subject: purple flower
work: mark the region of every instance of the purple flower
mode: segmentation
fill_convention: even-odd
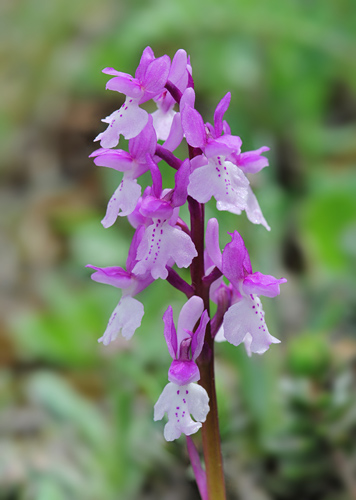
[[[218,223],[216,219],[209,220],[206,234],[207,246],[211,259],[233,286],[233,296],[230,300],[232,304],[225,314],[223,322],[224,336],[231,343],[236,346],[244,342],[248,354],[255,353],[262,354],[268,349],[271,343],[280,343],[278,339],[270,335],[264,319],[264,314],[259,295],[274,297],[280,293],[279,285],[288,281],[283,278],[279,279],[257,272],[253,273],[249,255],[240,234],[236,230],[232,235],[232,241],[225,248],[221,256],[219,252],[219,244],[217,239],[218,229]]]
[[[115,111],[109,116],[102,121],[109,124],[108,128],[97,136],[95,141],[100,140],[102,148],[111,148],[118,145],[120,133],[127,139],[131,139],[137,136],[145,126],[148,120],[148,113],[139,107],[139,105],[159,95],[163,92],[168,77],[170,66],[170,58],[166,55],[156,59],[152,50],[149,46],[143,52],[143,53],[134,77],[126,73],[119,72],[112,68],[104,68],[103,73],[113,76],[107,83],[106,88],[112,90],[122,93],[126,96],[126,100],[119,110]]]
[[[186,302],[181,311],[178,320],[178,327],[176,331],[173,319],[173,313],[171,305],[164,314],[163,319],[165,326],[164,333],[169,352],[173,360],[168,373],[168,380],[178,385],[185,385],[191,382],[197,382],[200,378],[199,369],[195,362],[201,351],[203,346],[206,326],[209,321],[208,312],[204,310],[203,300],[197,296],[193,296]],[[193,329],[200,317],[200,323],[196,330],[193,334]]]
[[[176,102],[166,88],[159,97],[154,99],[158,109],[152,114],[153,118],[153,123],[156,130],[158,139],[166,141],[169,135],[175,114],[174,107]],[[168,77],[168,81],[172,83],[183,93],[188,84],[188,73],[191,73],[191,68],[188,62],[187,52],[180,48],[176,53],[173,59]]]
[[[133,270],[136,275],[145,275],[148,271],[154,279],[166,279],[168,275],[166,266],[176,262],[178,267],[188,267],[197,253],[191,238],[176,224],[178,219],[179,207],[185,203],[187,196],[186,188],[188,180],[189,160],[187,159],[182,164],[175,176],[175,190],[162,190],[162,176],[157,166],[152,160],[150,166],[152,175],[154,180],[152,194],[143,197],[140,205],[139,212],[147,221],[145,231],[137,251],[137,262]]]
[[[136,262],[135,257],[138,245],[141,240],[143,232],[143,227],[139,227],[136,231],[132,241],[126,263],[127,271],[120,267],[108,267],[102,268],[89,265],[85,266],[95,270],[91,277],[95,281],[113,286],[122,289],[122,297],[112,314],[110,318],[106,329],[103,335],[98,341],[106,345],[116,339],[119,333],[128,340],[132,337],[137,328],[141,325],[141,321],[144,313],[144,308],[141,302],[133,298],[136,295],[151,284],[153,280],[149,274],[138,276],[133,273],[133,268]]]
[[[141,194],[141,188],[136,179],[148,170],[147,155],[153,157],[156,149],[157,137],[152,122],[151,115],[146,125],[140,133],[134,138],[129,140],[129,152],[105,148],[98,149],[89,156],[95,158],[94,163],[99,166],[109,167],[124,173],[123,179],[115,191],[108,204],[106,215],[102,221],[103,226],[107,228],[114,224],[118,216],[122,217],[131,214],[134,210],[137,204]]]
[[[168,422],[165,427],[164,432],[165,440],[170,441],[176,439],[183,433],[189,435],[197,432],[206,418],[209,408],[209,398],[205,390],[200,386],[194,383],[199,380],[200,376],[198,367],[195,362],[202,350],[206,326],[209,320],[207,311],[203,311],[204,307],[203,300],[197,296],[193,296],[186,303],[179,314],[177,331],[174,324],[172,307],[170,305],[163,317],[165,326],[164,333],[170,355],[173,359],[168,374],[169,383],[162,392],[154,408],[154,420],[159,420],[163,418],[165,411],[168,415]],[[193,329],[200,317],[198,329],[193,333]],[[192,421],[191,414],[197,422]]]
[[[223,116],[229,105],[231,96],[228,92],[217,106],[214,116],[214,126],[208,123],[205,126],[201,116],[191,105],[187,104],[182,108],[182,125],[188,144],[201,149],[204,155],[194,158],[191,163],[192,167],[188,189],[188,194],[201,203],[205,203],[213,197],[217,200],[217,210],[225,210],[235,214],[241,214],[242,210],[246,210],[246,215],[251,222],[264,225],[266,229],[270,229],[263,215],[256,198],[251,189],[245,173],[255,173],[268,164],[268,160],[260,155],[269,148],[263,147],[258,150],[241,154],[241,139],[237,136],[232,136],[227,123],[223,120]]]

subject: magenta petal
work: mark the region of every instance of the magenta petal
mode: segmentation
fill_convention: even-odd
[[[220,137],[222,135],[223,127],[223,116],[227,109],[228,109],[231,99],[231,94],[229,91],[221,100],[216,108],[214,115],[214,123],[216,138]]]
[[[188,157],[181,165],[175,175],[175,187],[173,192],[172,201],[172,207],[177,207],[181,206],[185,204],[187,200],[187,189],[189,181],[190,167],[190,163]]]
[[[167,81],[168,76],[170,67],[170,61],[169,56],[165,55],[161,57],[156,59],[150,63],[146,71],[144,78],[141,82],[145,91],[153,95],[150,98],[156,95],[162,91]]]
[[[146,217],[157,218],[169,219],[172,215],[173,211],[171,204],[164,200],[160,200],[153,196],[146,196],[142,201],[140,210],[141,214]]]
[[[187,105],[183,107],[181,112],[182,124],[183,130],[187,141],[190,146],[195,147],[201,148],[205,145],[206,137],[205,129],[203,120],[201,116],[198,111]]]
[[[233,162],[246,173],[256,173],[265,167],[269,165],[268,159],[260,154],[270,149],[267,147],[262,147],[257,150],[246,152],[239,155],[234,158]]]
[[[285,278],[278,279],[270,275],[265,275],[259,272],[254,273],[249,275],[244,279],[242,288],[247,295],[251,294],[262,295],[269,297],[274,297],[280,294],[280,284],[287,282]]]
[[[168,380],[180,386],[188,384],[193,382],[197,382],[200,378],[200,374],[198,366],[196,365],[194,361],[187,361],[173,360],[169,369],[168,374]]]
[[[173,359],[176,359],[177,353],[177,336],[175,327],[173,319],[173,311],[170,305],[165,312],[163,316],[164,326],[164,334],[168,349],[169,353]]]
[[[131,155],[125,151],[121,150],[115,150],[108,148],[102,148],[93,152],[89,157],[94,157],[94,161],[95,165],[100,166],[111,168],[123,172],[131,169],[133,161]]]
[[[215,140],[208,141],[205,147],[204,151],[207,157],[219,156],[219,155],[227,157],[235,152],[239,152],[242,144],[241,138],[237,136],[225,135]]]
[[[220,249],[219,240],[219,226],[218,222],[216,218],[213,218],[208,221],[207,225],[206,234],[206,246],[207,252],[214,265],[221,270],[222,266],[222,254]]]
[[[137,261],[136,260],[137,250],[140,243],[142,239],[144,232],[145,229],[143,225],[137,228],[133,236],[130,246],[127,259],[126,262],[126,268],[128,272],[131,272],[135,265]]]
[[[146,71],[150,63],[154,61],[155,58],[154,53],[151,47],[147,46],[144,50],[141,57],[140,62],[136,70],[135,74],[135,78],[141,81],[143,80]]]
[[[248,252],[241,236],[236,230],[232,236],[232,241],[225,246],[222,257],[222,272],[231,283],[238,289],[239,281],[244,279],[246,275],[252,274],[252,268]]]
[[[132,283],[131,274],[123,269],[123,268],[115,266],[102,268],[91,265],[87,265],[86,267],[94,269],[96,271],[91,275],[91,279],[95,281],[100,283],[107,284],[122,289],[128,288]]]
[[[157,139],[151,115],[149,115],[147,124],[140,133],[129,141],[129,149],[130,155],[138,161],[145,162],[147,153],[152,156],[155,154]]]

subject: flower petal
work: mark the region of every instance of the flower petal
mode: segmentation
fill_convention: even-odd
[[[142,318],[144,314],[144,308],[141,302],[129,296],[124,296],[119,302],[110,318],[106,329],[102,337],[98,341],[104,343],[102,344],[107,345],[112,341],[116,339],[120,332],[127,341],[131,338],[136,330],[141,324]]]
[[[202,118],[198,111],[191,107],[187,105],[181,110],[182,126],[183,130],[187,141],[190,146],[195,147],[203,148],[205,144],[206,140],[206,136],[204,123]]]
[[[236,303],[229,308],[224,317],[223,325],[225,338],[232,344],[236,346],[243,342],[247,342],[247,349],[248,353],[256,353],[261,354],[268,350],[271,343],[277,343],[281,342],[270,334],[264,319],[264,312],[259,298],[255,294],[247,297],[243,297]]]
[[[193,332],[194,327],[197,322],[201,316],[203,312],[204,308],[204,303],[202,298],[194,295],[184,304],[181,310],[178,318],[177,329],[177,333],[178,347],[181,343],[187,336],[187,330]],[[179,352],[178,355],[179,358]]]
[[[239,287],[239,282],[244,279],[247,275],[252,274],[252,268],[248,252],[245,246],[243,239],[239,233],[235,231],[232,236],[232,241],[225,246],[222,258],[222,272],[231,283],[238,289]]]
[[[164,432],[164,436],[167,441],[172,441],[178,438],[181,434],[190,435],[198,431],[202,426],[201,422],[205,422],[209,407],[209,398],[205,390],[197,384],[192,383],[184,386],[180,386],[171,382],[167,384],[154,407],[154,421],[161,420],[166,412],[168,415],[168,422],[165,427]],[[190,412],[197,421],[196,423],[191,419]]]
[[[130,214],[134,211],[141,194],[141,186],[137,183],[136,179],[130,179],[124,177],[119,186],[109,201],[107,207],[106,215],[102,221],[102,224],[106,229],[114,224],[118,216],[126,216]]]
[[[256,197],[249,185],[248,190],[247,202],[245,209],[247,217],[252,223],[257,224],[261,224],[269,231],[271,229],[264,217],[261,210]]]
[[[244,279],[242,287],[244,292],[248,295],[251,294],[263,295],[269,297],[274,297],[280,294],[280,284],[287,282],[285,278],[278,279],[270,275],[265,275],[259,272],[254,273],[249,275]]]
[[[206,235],[205,242],[206,240],[206,249],[209,256],[211,260],[216,267],[221,270],[222,266],[222,254],[220,249],[219,240],[219,226],[218,222],[216,218],[210,218],[207,224]]]
[[[170,305],[165,312],[163,316],[164,326],[164,334],[168,349],[170,354],[173,359],[176,359],[177,353],[177,335],[173,319],[173,311]]]
[[[89,264],[85,267],[93,268],[96,272],[91,275],[91,279],[99,283],[108,284],[115,287],[122,289],[128,288],[132,283],[131,274],[123,269],[124,268],[114,266],[101,268]]]

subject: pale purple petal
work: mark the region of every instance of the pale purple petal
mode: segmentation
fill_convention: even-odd
[[[123,289],[127,288],[132,285],[132,281],[130,273],[124,270],[123,268],[115,266],[102,268],[94,266],[89,264],[86,267],[94,269],[96,271],[91,275],[91,279],[97,282],[110,285],[118,288]]]
[[[224,331],[223,324],[219,329],[217,333],[214,338],[215,342],[222,343],[220,342],[225,342],[227,341],[224,334]]]
[[[176,359],[177,355],[177,335],[173,319],[173,311],[170,305],[165,312],[163,316],[164,326],[164,334],[168,349],[170,354],[173,359]]]
[[[223,325],[224,327],[224,335],[227,341],[236,346],[243,342],[246,342],[247,352],[261,354],[265,352],[269,347],[271,343],[278,343],[281,341],[270,335],[264,319],[264,312],[259,299],[255,294],[247,297],[243,297],[236,303],[229,308],[224,317]]]
[[[182,127],[187,141],[190,146],[195,147],[203,148],[205,144],[206,140],[206,135],[204,123],[202,118],[198,111],[191,107],[186,104],[181,110]]]
[[[248,252],[241,236],[236,230],[232,236],[232,241],[226,245],[223,251],[222,262],[222,272],[231,283],[238,289],[239,287],[239,282],[244,279],[247,275],[252,274],[252,268]]]
[[[163,147],[168,150],[172,152],[179,146],[183,138],[183,131],[181,123],[180,113],[175,113],[169,134],[169,135],[166,141],[164,142]]]
[[[144,128],[148,120],[148,113],[139,107],[137,100],[127,99],[120,109],[114,112],[102,121],[109,124],[108,128],[103,132],[98,135],[95,139],[95,141],[100,140],[100,143],[103,148],[113,148],[118,144],[120,135],[121,133],[127,140],[136,137]]]
[[[141,302],[129,296],[122,297],[122,298],[111,316],[106,329],[102,337],[98,341],[104,343],[102,344],[107,345],[112,341],[116,339],[119,333],[127,340],[131,338],[136,330],[141,324],[142,318],[144,314],[144,308]]]
[[[216,138],[221,136],[223,131],[223,116],[227,109],[228,109],[231,99],[231,94],[229,91],[221,100],[217,106],[214,115],[214,120],[215,136]]]
[[[106,229],[114,224],[118,216],[126,216],[130,214],[134,211],[141,194],[141,187],[135,179],[130,179],[124,177],[116,191],[115,191],[108,204],[106,214],[104,218],[101,222]]]
[[[170,226],[168,222],[158,219],[146,229],[145,234],[139,246],[137,256],[138,261],[132,272],[139,275],[144,274],[149,270],[154,279],[166,279],[168,275],[166,266],[172,258],[178,267],[188,267],[193,259],[197,254],[195,247],[189,236],[178,228]]]
[[[125,76],[116,76],[108,81],[106,85],[106,89],[116,91],[125,95],[132,98],[136,99],[142,97],[143,91],[140,85],[139,81],[138,81],[129,75]]]
[[[269,151],[267,150],[271,149],[265,146],[256,150],[243,153],[235,156],[233,162],[246,173],[256,173],[265,167],[269,165],[268,159],[260,155],[264,152]]]
[[[287,282],[285,278],[278,279],[270,275],[265,275],[259,272],[254,273],[249,275],[244,279],[242,287],[243,290],[247,295],[252,294],[263,295],[269,297],[274,297],[280,294],[280,284]]]
[[[146,160],[146,155],[148,154],[152,156],[154,155],[156,148],[157,139],[154,127],[153,128],[152,118],[149,114],[147,123],[141,132],[134,138],[130,139],[129,144],[129,151],[131,156],[138,161],[144,163]]]
[[[191,348],[192,356],[192,360],[195,361],[201,353],[203,347],[206,329],[207,325],[210,320],[207,310],[205,310],[202,315],[197,329],[194,333],[192,339]]]
[[[175,54],[173,58],[169,74],[169,79],[172,83],[176,84],[182,77],[185,73],[187,68],[187,52],[183,49],[179,49]]]
[[[193,171],[190,177],[190,182],[188,186],[188,194],[201,203],[206,203],[213,196],[216,198],[218,210],[225,210],[239,215],[245,207],[247,198],[247,189],[249,182],[241,170],[231,163],[226,161],[222,161],[219,157],[209,159],[208,165],[203,166]]]
[[[247,202],[245,209],[247,217],[252,223],[256,224],[260,224],[264,226],[270,232],[270,227],[264,217],[261,210],[256,197],[249,185],[248,190]]]
[[[184,91],[179,104],[180,108],[180,112],[186,105],[192,108],[194,108],[195,100],[195,92],[193,88],[189,87]]]
[[[154,407],[154,421],[161,420],[166,412],[168,415],[168,422],[165,426],[164,431],[164,436],[167,441],[172,441],[180,437],[181,434],[190,435],[196,433],[201,427],[206,418],[209,408],[209,398],[205,390],[197,384],[192,383],[183,386],[179,386],[171,382],[167,384]],[[197,421],[195,423],[190,416],[190,411]]]
[[[153,123],[157,136],[157,139],[165,141],[168,139],[171,129],[174,117],[177,112],[172,109],[165,111],[160,108],[152,113]]]
[[[89,157],[94,157],[94,161],[95,165],[100,166],[111,168],[122,172],[130,170],[132,166],[133,161],[131,155],[125,151],[121,150],[116,150],[108,148],[102,148],[93,152]]]
[[[202,298],[194,295],[184,304],[181,310],[178,318],[177,329],[177,337],[178,345],[179,347],[183,339],[187,338],[187,334],[186,330],[193,332],[194,327],[197,322],[201,316],[203,312],[204,308],[204,303]],[[179,352],[178,355],[179,358]]]
[[[206,249],[209,256],[211,260],[216,267],[221,270],[222,266],[222,254],[220,249],[219,238],[219,226],[218,222],[216,218],[210,218],[207,224],[206,235],[205,242],[206,240]]]

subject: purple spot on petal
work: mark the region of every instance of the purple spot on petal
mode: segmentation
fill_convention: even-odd
[[[186,390],[186,394],[188,394],[188,390]]]
[[[176,407],[177,410],[181,409],[179,408],[181,407]]]
[[[177,395],[181,394],[180,393],[179,389],[178,391],[177,389]]]

